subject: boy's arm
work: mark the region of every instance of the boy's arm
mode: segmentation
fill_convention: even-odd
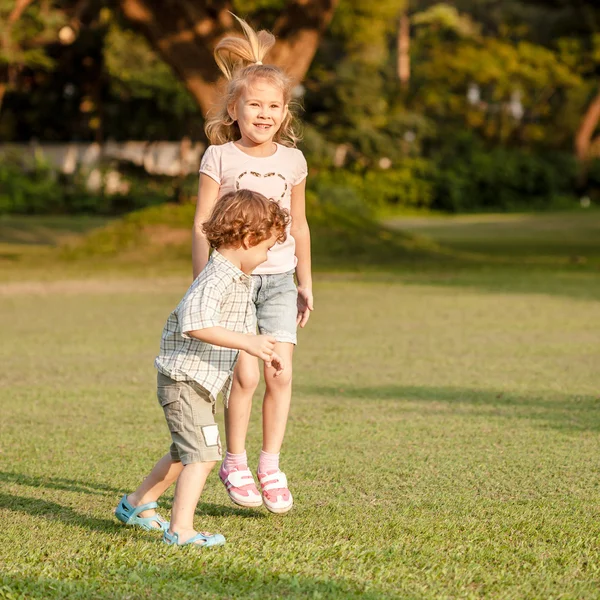
[[[196,279],[199,274],[207,264],[209,256],[209,245],[202,229],[203,223],[207,221],[211,214],[213,208],[218,196],[220,185],[212,178],[202,173],[199,178],[199,186],[198,195],[192,235],[192,254],[193,278]]]
[[[291,211],[292,222],[290,232],[296,243],[295,253],[298,261],[296,268],[296,274],[298,282],[298,311],[297,322],[302,328],[306,325],[313,307],[310,237],[310,231],[306,217],[305,194],[306,178],[304,180],[292,188],[291,199]]]
[[[257,335],[235,332],[220,326],[214,326],[196,330],[184,332],[186,335],[212,345],[235,349],[242,350],[266,362],[270,367],[272,362],[276,368],[277,372],[281,372],[284,367],[280,357],[274,352],[274,348],[277,341],[274,337],[266,335]]]

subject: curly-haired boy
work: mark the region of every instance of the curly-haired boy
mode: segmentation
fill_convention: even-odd
[[[275,377],[285,369],[281,359],[274,351],[275,337],[257,334],[252,301],[252,271],[267,258],[267,252],[275,243],[285,241],[289,216],[286,210],[260,194],[247,190],[239,190],[225,195],[217,202],[209,219],[204,225],[205,235],[214,250],[208,263],[168,319],[163,331],[159,354],[154,363],[158,370],[157,392],[172,438],[171,451],[161,458],[135,492],[124,496],[114,512],[121,522],[148,530],[163,530],[163,540],[169,544],[205,547],[224,544],[226,539],[221,535],[195,531],[193,521],[194,513],[207,476],[221,457],[221,447],[218,427],[214,418],[216,397],[221,390],[227,403],[234,368],[240,349],[276,367]],[[157,500],[177,480],[170,524],[156,513]]]

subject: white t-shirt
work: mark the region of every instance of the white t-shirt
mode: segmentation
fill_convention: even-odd
[[[303,154],[300,150],[277,144],[275,153],[267,157],[256,157],[248,155],[232,142],[209,146],[202,157],[200,172],[210,177],[220,185],[219,197],[239,189],[250,189],[278,202],[281,206],[289,211],[291,206],[291,191],[294,186],[302,182],[307,176],[307,164]],[[254,274],[271,274],[284,273],[294,269],[297,262],[295,255],[295,242],[288,230],[288,236],[284,243],[275,245],[269,252],[267,260],[255,269]]]

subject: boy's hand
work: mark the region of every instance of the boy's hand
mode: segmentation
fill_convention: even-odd
[[[247,347],[243,349],[250,354],[268,363],[271,361],[274,354],[274,348],[277,340],[273,336],[267,335],[249,335],[248,338]]]
[[[310,316],[310,313],[313,309],[313,297],[312,290],[309,288],[298,287],[297,310],[298,308],[296,324],[303,328],[306,324]]]
[[[273,377],[278,377],[285,369],[285,364],[283,360],[277,353],[273,352],[272,356],[270,361],[265,361],[265,364],[269,367],[275,369],[275,374],[274,372]]]

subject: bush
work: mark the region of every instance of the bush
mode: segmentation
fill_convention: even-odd
[[[321,171],[309,180],[309,186],[319,197],[322,202],[338,204],[354,210],[373,211],[383,211],[387,209],[412,208],[427,208],[431,205],[434,195],[434,188],[432,181],[434,170],[431,164],[424,159],[406,158],[395,168],[360,171],[334,170]]]
[[[112,169],[122,186],[122,192],[108,194],[104,192],[108,177],[106,172],[98,171],[100,183],[98,192],[88,189],[88,173],[82,170],[71,176],[67,176],[57,172],[41,161],[36,161],[34,165],[25,165],[19,156],[7,156],[0,165],[0,214],[31,214],[42,215],[75,214],[118,215],[135,210],[164,203],[178,196],[187,197],[195,194],[197,183],[196,176],[180,180],[164,177],[150,177],[143,170],[130,168],[118,173]]]
[[[48,166],[41,163],[36,165],[35,169],[29,173],[23,171],[16,157],[6,157],[4,161],[0,162],[0,214],[18,213],[23,214],[62,212],[64,201],[64,195],[57,177]]]
[[[435,175],[433,208],[453,212],[484,210],[509,210],[562,208],[574,198],[575,190],[576,162],[573,156],[565,153],[545,153],[499,147],[487,151],[471,139],[463,137],[454,145],[446,148],[434,158],[437,168]]]

